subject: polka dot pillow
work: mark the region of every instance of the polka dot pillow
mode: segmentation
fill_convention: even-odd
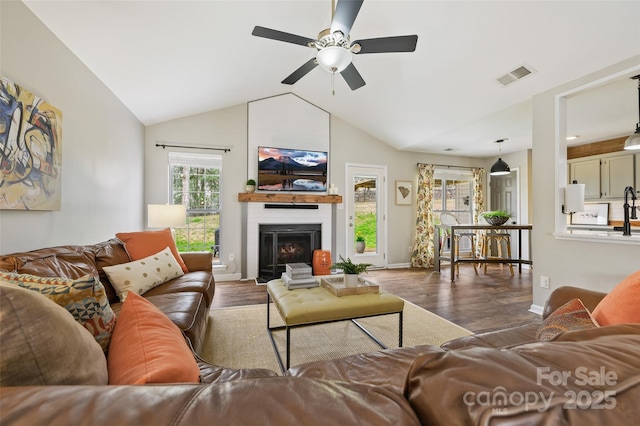
[[[133,291],[138,294],[142,294],[153,288],[170,280],[184,275],[184,272],[176,260],[169,247],[161,251],[145,258],[122,264],[104,267],[103,269],[114,287],[121,301],[124,302],[129,291]]]

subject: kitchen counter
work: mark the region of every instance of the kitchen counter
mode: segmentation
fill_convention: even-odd
[[[603,229],[596,229],[592,228],[586,229],[582,229],[570,228],[563,232],[557,232],[553,235],[558,239],[575,240],[596,242],[603,243],[631,244],[636,245],[640,245],[640,229],[635,227],[631,227],[631,236],[626,236],[622,235],[622,231],[613,231],[612,227],[603,227]]]

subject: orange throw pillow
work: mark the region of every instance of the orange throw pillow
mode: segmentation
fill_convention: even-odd
[[[134,292],[130,292],[123,305],[112,336],[107,361],[109,385],[123,385],[157,383],[198,383],[200,379],[199,367],[179,328],[153,304]]]
[[[592,317],[597,321],[600,326],[619,324],[636,323],[640,323],[640,271],[637,271],[624,279],[608,294],[600,301],[592,313]]]
[[[129,256],[132,261],[140,260],[157,253],[169,247],[176,260],[185,274],[189,272],[177,249],[176,245],[169,228],[166,229],[158,231],[146,231],[126,233],[117,233],[116,237],[122,241]]]

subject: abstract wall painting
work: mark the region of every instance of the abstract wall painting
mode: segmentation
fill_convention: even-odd
[[[61,210],[62,136],[62,115],[59,110],[0,74],[0,209],[15,210]]]

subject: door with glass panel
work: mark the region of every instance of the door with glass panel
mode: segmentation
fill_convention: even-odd
[[[456,224],[473,224],[473,177],[471,172],[463,171],[440,171],[436,170],[434,174],[435,182],[433,196],[433,203],[434,219],[437,224],[443,223],[450,224],[449,221],[439,219],[443,213],[447,213],[447,219],[454,217]],[[471,252],[471,239],[462,237],[459,241],[459,248],[461,252]],[[445,251],[449,251],[451,242],[448,235],[444,234],[441,237],[441,250]]]
[[[386,181],[386,167],[371,165],[351,165],[347,164],[346,219],[346,256],[351,258],[356,263],[369,263],[377,267],[386,267]]]

